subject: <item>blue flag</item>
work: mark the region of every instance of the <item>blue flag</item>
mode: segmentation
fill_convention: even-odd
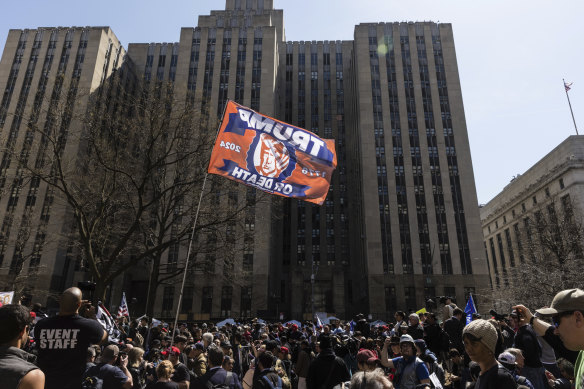
[[[466,325],[468,325],[472,320],[472,314],[477,312],[472,296],[472,294],[469,294],[469,298],[468,300],[464,311],[466,315]]]

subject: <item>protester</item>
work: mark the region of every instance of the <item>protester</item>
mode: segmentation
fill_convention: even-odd
[[[257,374],[254,374],[253,389],[265,389],[282,388],[283,384],[281,378],[272,368],[274,361],[275,356],[269,351],[265,351],[258,356],[257,361]]]
[[[143,357],[144,353],[143,349],[139,347],[135,347],[128,351],[128,369],[132,376],[133,385],[133,389],[143,389],[145,386],[145,366]]]
[[[552,318],[553,326],[537,318],[524,305],[519,305],[512,307],[520,313],[522,322],[530,323],[537,334],[541,335],[555,350],[556,356],[564,357],[570,361],[574,356],[574,352],[579,352],[574,365],[575,371],[575,388],[580,389],[584,388],[584,290],[578,289],[568,289],[557,293],[552,302],[549,308],[543,308],[536,310],[539,315]],[[564,348],[573,352],[570,353],[560,347],[554,338],[553,334],[558,335]]]
[[[21,305],[11,304],[0,307],[0,387],[7,389],[27,388],[28,389],[43,389],[45,384],[45,375],[34,363],[36,357],[21,349],[28,343],[29,337],[29,327],[32,323],[32,318],[27,308]]]
[[[380,369],[370,371],[365,371],[356,373],[352,378],[350,382],[350,389],[393,389],[393,385]]]
[[[329,335],[322,335],[318,337],[321,351],[309,366],[307,377],[306,379],[307,389],[318,389],[322,388],[331,389],[336,385],[350,379],[350,374],[344,361],[340,357],[336,356],[332,348],[331,339]]]
[[[522,351],[525,358],[524,366],[521,371],[521,374],[527,378],[533,385],[535,389],[545,389],[544,375],[545,371],[541,362],[542,349],[538,341],[537,336],[529,324],[529,323],[519,320],[517,311],[513,311],[510,315],[511,324],[516,330],[514,341],[514,346]]]
[[[407,333],[415,340],[419,339],[423,339],[424,335],[424,329],[420,322],[420,318],[418,314],[414,313],[413,313],[409,315],[409,323]]]
[[[470,323],[464,328],[463,335],[464,348],[471,360],[479,364],[480,368],[480,375],[477,380],[475,385],[475,389],[486,389],[490,388],[505,389],[516,389],[517,385],[511,374],[502,366],[497,361],[495,357],[495,352],[497,340],[497,332],[493,325],[487,321],[482,319],[478,319]]]
[[[193,380],[193,389],[206,389],[210,386],[218,385],[222,385],[231,389],[242,389],[237,376],[231,372],[228,372],[221,367],[224,359],[224,352],[218,347],[210,345],[207,351],[208,361],[208,368],[205,374]]]
[[[187,366],[180,362],[181,354],[180,350],[176,347],[172,346],[167,349],[163,354],[172,363],[174,371],[171,380],[177,383],[180,389],[189,389],[190,383],[190,377]]]
[[[385,340],[384,346],[381,352],[381,364],[386,367],[396,369],[394,381],[393,382],[396,389],[415,389],[422,384],[430,388],[429,372],[423,361],[416,357],[416,350],[414,340],[410,335],[402,335],[400,338],[400,347],[402,356],[391,359],[388,359],[388,348],[391,341],[389,338]]]
[[[518,374],[518,364],[517,366],[515,355],[508,351],[505,351],[499,355],[497,359],[499,363],[509,371],[515,380],[518,385],[526,386],[530,389],[534,389],[533,384],[527,378],[523,376]],[[521,352],[518,348],[517,350]]]
[[[38,348],[38,365],[45,374],[46,378],[45,389],[79,389],[86,366],[87,349],[90,345],[99,343],[107,339],[107,333],[97,320],[82,318],[78,313],[83,304],[85,309],[89,306],[87,302],[82,301],[82,291],[74,286],[64,291],[60,300],[60,309],[57,316],[47,318],[38,322],[34,329],[35,342]]]
[[[103,381],[102,388],[105,389],[131,389],[133,385],[132,375],[127,368],[128,360],[128,356],[119,354],[119,348],[115,345],[108,345],[102,352],[100,363],[88,369],[85,373],[86,379],[91,379],[92,377],[96,377]]]
[[[463,311],[459,308],[454,308],[452,317],[444,322],[444,330],[447,334],[453,347],[455,347],[459,352],[463,352],[464,348],[462,340],[462,334],[465,324],[463,321]]]
[[[174,372],[173,366],[171,362],[167,360],[161,362],[156,368],[156,372],[158,379],[154,384],[147,386],[147,389],[178,389],[179,387],[177,383],[172,381],[171,377]]]

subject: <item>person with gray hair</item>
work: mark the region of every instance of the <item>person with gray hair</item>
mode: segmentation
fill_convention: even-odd
[[[363,371],[354,374],[350,382],[350,389],[393,389],[394,387],[390,380],[384,375],[382,369],[374,369],[376,370],[363,372]],[[340,389],[346,389],[345,387]]]
[[[212,342],[213,344],[213,341],[214,337],[212,333],[208,332],[207,332],[202,335],[202,339],[205,350],[207,350],[207,349]]]

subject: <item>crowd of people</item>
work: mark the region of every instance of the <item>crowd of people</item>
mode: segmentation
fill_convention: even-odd
[[[268,323],[255,319],[246,323],[225,324],[219,328],[211,324],[181,324],[175,328],[172,324],[152,323],[146,316],[129,323],[120,321],[121,336],[115,340],[92,315],[92,307],[83,300],[81,289],[69,288],[61,295],[59,314],[39,320],[38,314],[23,305],[13,304],[0,307],[0,389],[75,389],[86,388],[117,389],[345,389],[474,389],[583,389],[584,351],[584,290],[572,289],[559,292],[548,307],[533,311],[518,303],[508,315],[496,314],[486,320],[477,315],[467,325],[465,314],[451,300],[445,298],[439,314],[396,312],[394,324],[371,326],[361,313],[348,323],[338,321],[318,327],[313,323]]]

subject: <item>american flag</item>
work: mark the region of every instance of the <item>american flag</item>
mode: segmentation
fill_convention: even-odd
[[[564,84],[566,92],[570,90],[573,83],[574,82],[568,82],[570,83],[564,82]]]
[[[125,292],[123,292],[122,298],[118,311],[117,316],[118,318],[121,317],[125,316],[129,318],[129,312],[126,300]]]

